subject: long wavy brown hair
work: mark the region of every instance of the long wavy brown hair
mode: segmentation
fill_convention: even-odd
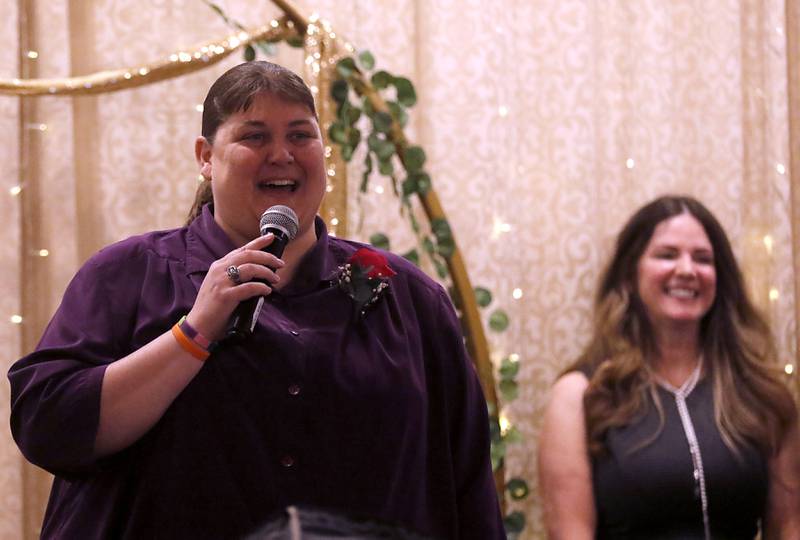
[[[641,208],[631,217],[617,238],[614,252],[601,277],[594,305],[593,333],[590,342],[578,359],[567,371],[580,370],[591,375],[584,402],[589,450],[592,455],[605,453],[604,438],[609,429],[629,425],[648,410],[647,394],[653,395],[663,428],[663,412],[650,374],[649,361],[655,356],[657,347],[645,308],[637,292],[637,264],[659,223],[681,213],[689,213],[701,223],[712,245],[717,279],[715,302],[701,321],[701,346],[707,375],[712,378],[715,421],[726,444],[735,454],[742,445],[755,444],[764,455],[773,455],[779,448],[784,436],[797,413],[792,396],[778,374],[776,352],[769,327],[748,296],[739,267],[723,228],[709,210],[695,198],[669,195],[660,197]],[[657,431],[640,445],[644,447],[657,437]]]
[[[202,125],[201,134],[212,146],[218,128],[234,113],[248,110],[257,95],[263,93],[275,95],[287,101],[306,105],[316,119],[317,115],[313,95],[303,80],[291,70],[267,61],[251,61],[234,66],[221,75],[211,86],[203,103]],[[204,179],[198,187],[193,204],[187,218],[187,225],[200,214],[204,205],[213,202],[211,179]]]

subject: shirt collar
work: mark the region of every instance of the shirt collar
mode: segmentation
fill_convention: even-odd
[[[280,292],[285,295],[294,295],[318,287],[321,282],[327,282],[336,277],[339,266],[343,264],[356,248],[340,242],[332,242],[323,220],[317,215],[315,223],[316,242],[301,260],[291,282]],[[200,272],[207,272],[212,262],[224,256],[236,247],[214,219],[212,203],[203,207],[200,215],[188,226],[187,241],[186,268],[188,274]]]

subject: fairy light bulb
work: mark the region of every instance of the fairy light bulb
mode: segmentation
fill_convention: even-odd
[[[773,247],[774,243],[773,239],[771,235],[765,235],[763,239],[763,242],[768,253],[769,254],[773,253],[772,252]]]
[[[36,252],[36,254],[40,257],[48,257],[50,253],[49,250],[45,249],[41,249]]]
[[[774,302],[778,300],[780,296],[778,289],[773,287],[769,291],[769,299]]]
[[[781,163],[777,163],[776,167],[777,173],[783,175],[786,173],[786,169],[784,165]]]
[[[13,324],[20,324],[23,322],[23,318],[21,315],[17,314],[13,314],[10,318],[10,322]]]
[[[515,288],[512,292],[512,297],[516,300],[518,300],[522,298],[523,294],[523,292],[521,288]]]
[[[503,436],[507,434],[510,428],[511,424],[509,420],[505,414],[501,413],[498,418],[501,434]]]
[[[629,169],[633,169],[635,165],[635,162],[633,158],[628,158],[625,163],[626,167]]]
[[[33,50],[29,50],[26,54],[26,56],[30,59],[36,59],[39,57],[39,53],[37,51]]]
[[[11,187],[9,190],[10,195],[15,197],[19,195],[22,191],[22,187],[18,185]]]
[[[786,364],[784,368],[785,373],[789,375],[792,375],[794,372],[794,366],[791,364]]]

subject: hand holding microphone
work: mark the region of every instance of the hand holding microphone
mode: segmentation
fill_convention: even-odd
[[[274,240],[261,250],[280,258],[287,244],[296,237],[299,227],[299,221],[294,211],[289,207],[282,205],[276,205],[267,209],[263,214],[260,220],[260,234],[263,236],[270,233],[274,234]],[[265,297],[259,295],[243,301],[238,305],[231,316],[226,333],[226,339],[237,341],[244,339],[252,334],[258,319]],[[229,278],[234,281],[240,278],[237,266],[230,266],[227,270]]]

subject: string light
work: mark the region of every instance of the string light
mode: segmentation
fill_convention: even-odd
[[[328,176],[332,177],[336,175],[336,172],[334,168],[332,167],[331,167],[327,169],[327,172]]]
[[[633,158],[628,158],[625,163],[627,168],[629,169],[633,169],[635,165],[635,162]]]
[[[9,190],[10,195],[13,196],[17,196],[21,193],[22,189],[21,185],[12,186]]]
[[[786,169],[784,165],[782,163],[778,163],[776,166],[776,169],[779,174],[783,175],[786,173]]]
[[[523,292],[521,288],[515,288],[512,292],[512,297],[516,300],[522,298],[523,294]]]
[[[334,190],[334,186],[332,184],[328,184],[326,187],[326,192],[330,193],[331,192]]]
[[[509,361],[510,361],[514,363],[519,362],[520,358],[520,355],[517,353],[511,353],[508,357]]]
[[[508,432],[511,426],[511,424],[507,417],[504,413],[501,413],[498,418],[501,433],[504,437]]]
[[[763,239],[764,244],[768,254],[772,254],[773,243],[774,245],[773,238],[769,235],[765,235]]]
[[[380,194],[379,195],[384,193],[384,189],[383,186],[375,186],[374,190],[376,194]]]
[[[48,125],[44,123],[28,123],[24,126],[28,129],[37,131],[44,132],[48,130]]]
[[[202,104],[199,104],[195,105],[195,110],[198,112],[202,113],[204,110],[204,105]]]
[[[26,55],[29,59],[37,59],[39,56],[38,52],[33,50],[29,50]]]
[[[493,225],[491,237],[496,240],[498,238],[503,234],[511,231],[512,227],[510,224],[506,223],[499,217],[495,216],[493,220]]]
[[[775,288],[774,287],[770,289],[769,293],[769,297],[770,301],[777,301],[779,298],[779,291]]]
[[[332,226],[336,226],[340,223],[339,222],[338,218],[335,217],[330,220]]]
[[[789,375],[792,375],[794,372],[794,366],[791,364],[786,364],[784,368],[785,373]]]
[[[508,115],[509,111],[508,107],[504,105],[501,105],[498,109],[498,113],[501,117],[505,117]]]
[[[22,315],[15,314],[10,317],[10,322],[13,324],[21,324],[23,321]]]
[[[40,257],[48,257],[50,253],[49,254],[49,250],[45,249],[41,249],[37,251],[36,250],[36,255],[38,255]]]

